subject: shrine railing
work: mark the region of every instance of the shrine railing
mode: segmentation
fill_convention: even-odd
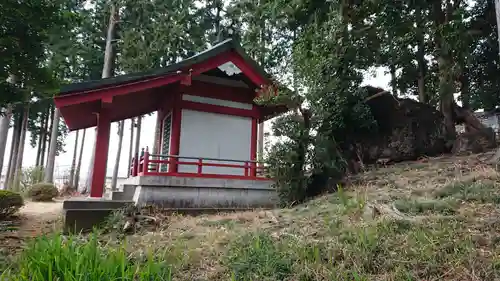
[[[213,178],[240,179],[259,179],[264,180],[269,179],[267,171],[267,167],[265,163],[256,161],[246,161],[226,159],[188,157],[173,155],[150,154],[146,149],[142,156],[134,158],[130,167],[130,177],[150,175],[153,176],[179,176],[190,177]],[[240,170],[242,172],[236,174],[232,173],[228,173],[220,169],[217,171],[207,171],[208,168],[227,168],[236,171]],[[184,168],[189,167],[197,167],[186,171],[179,171],[180,165]]]

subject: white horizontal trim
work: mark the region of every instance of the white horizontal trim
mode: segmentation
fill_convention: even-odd
[[[252,110],[253,106],[252,104],[249,104],[237,102],[218,99],[206,97],[197,96],[184,94],[182,97],[183,100],[207,104],[222,106],[247,110]]]

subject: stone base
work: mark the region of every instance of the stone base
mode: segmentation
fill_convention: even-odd
[[[63,201],[64,218],[64,233],[72,233],[87,232],[103,223],[110,214],[114,211],[135,203],[130,200],[113,200],[89,198],[74,198]]]
[[[269,180],[241,180],[225,179],[203,178],[177,177],[147,176],[135,177],[136,186],[133,198],[125,198],[131,199],[139,206],[154,205],[169,209],[182,208],[207,209],[241,209],[264,208],[272,208],[276,206],[278,202],[278,195],[275,189],[272,187],[273,181]],[[123,192],[125,193],[129,194],[132,192]]]

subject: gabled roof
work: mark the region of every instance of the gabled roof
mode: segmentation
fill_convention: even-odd
[[[97,124],[96,113],[105,108],[113,122],[147,114],[158,110],[162,103],[167,102],[172,93],[178,93],[182,87],[196,87],[209,82],[200,79],[202,75],[220,82],[220,87],[233,87],[237,84],[244,87],[234,91],[240,97],[251,100],[256,96],[258,91],[267,85],[276,85],[271,77],[252,59],[245,52],[236,39],[228,39],[199,54],[163,68],[102,79],[71,84],[62,88],[59,93],[54,97],[55,103],[70,130],[74,130],[92,127]],[[260,120],[266,120],[289,109],[282,106],[266,106],[256,105]]]
[[[263,77],[269,80],[272,79],[270,75],[266,73],[264,69],[248,56],[236,39],[228,39],[210,48],[193,56],[174,64],[169,65],[165,67],[146,71],[117,76],[113,77],[70,84],[63,87],[59,92],[58,96],[69,94],[75,92],[80,92],[123,83],[128,83],[141,80],[163,76],[170,74],[175,74],[179,71],[188,68],[193,65],[207,60],[220,54],[231,50],[234,51],[243,58],[245,62],[249,65]]]

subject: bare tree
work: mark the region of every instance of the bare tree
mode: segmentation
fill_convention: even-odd
[[[49,150],[47,160],[47,165],[45,171],[44,181],[48,183],[53,183],[54,171],[55,159],[57,151],[57,143],[58,131],[59,127],[60,113],[59,109],[55,108],[54,115],[52,123],[52,128],[50,140]]]

